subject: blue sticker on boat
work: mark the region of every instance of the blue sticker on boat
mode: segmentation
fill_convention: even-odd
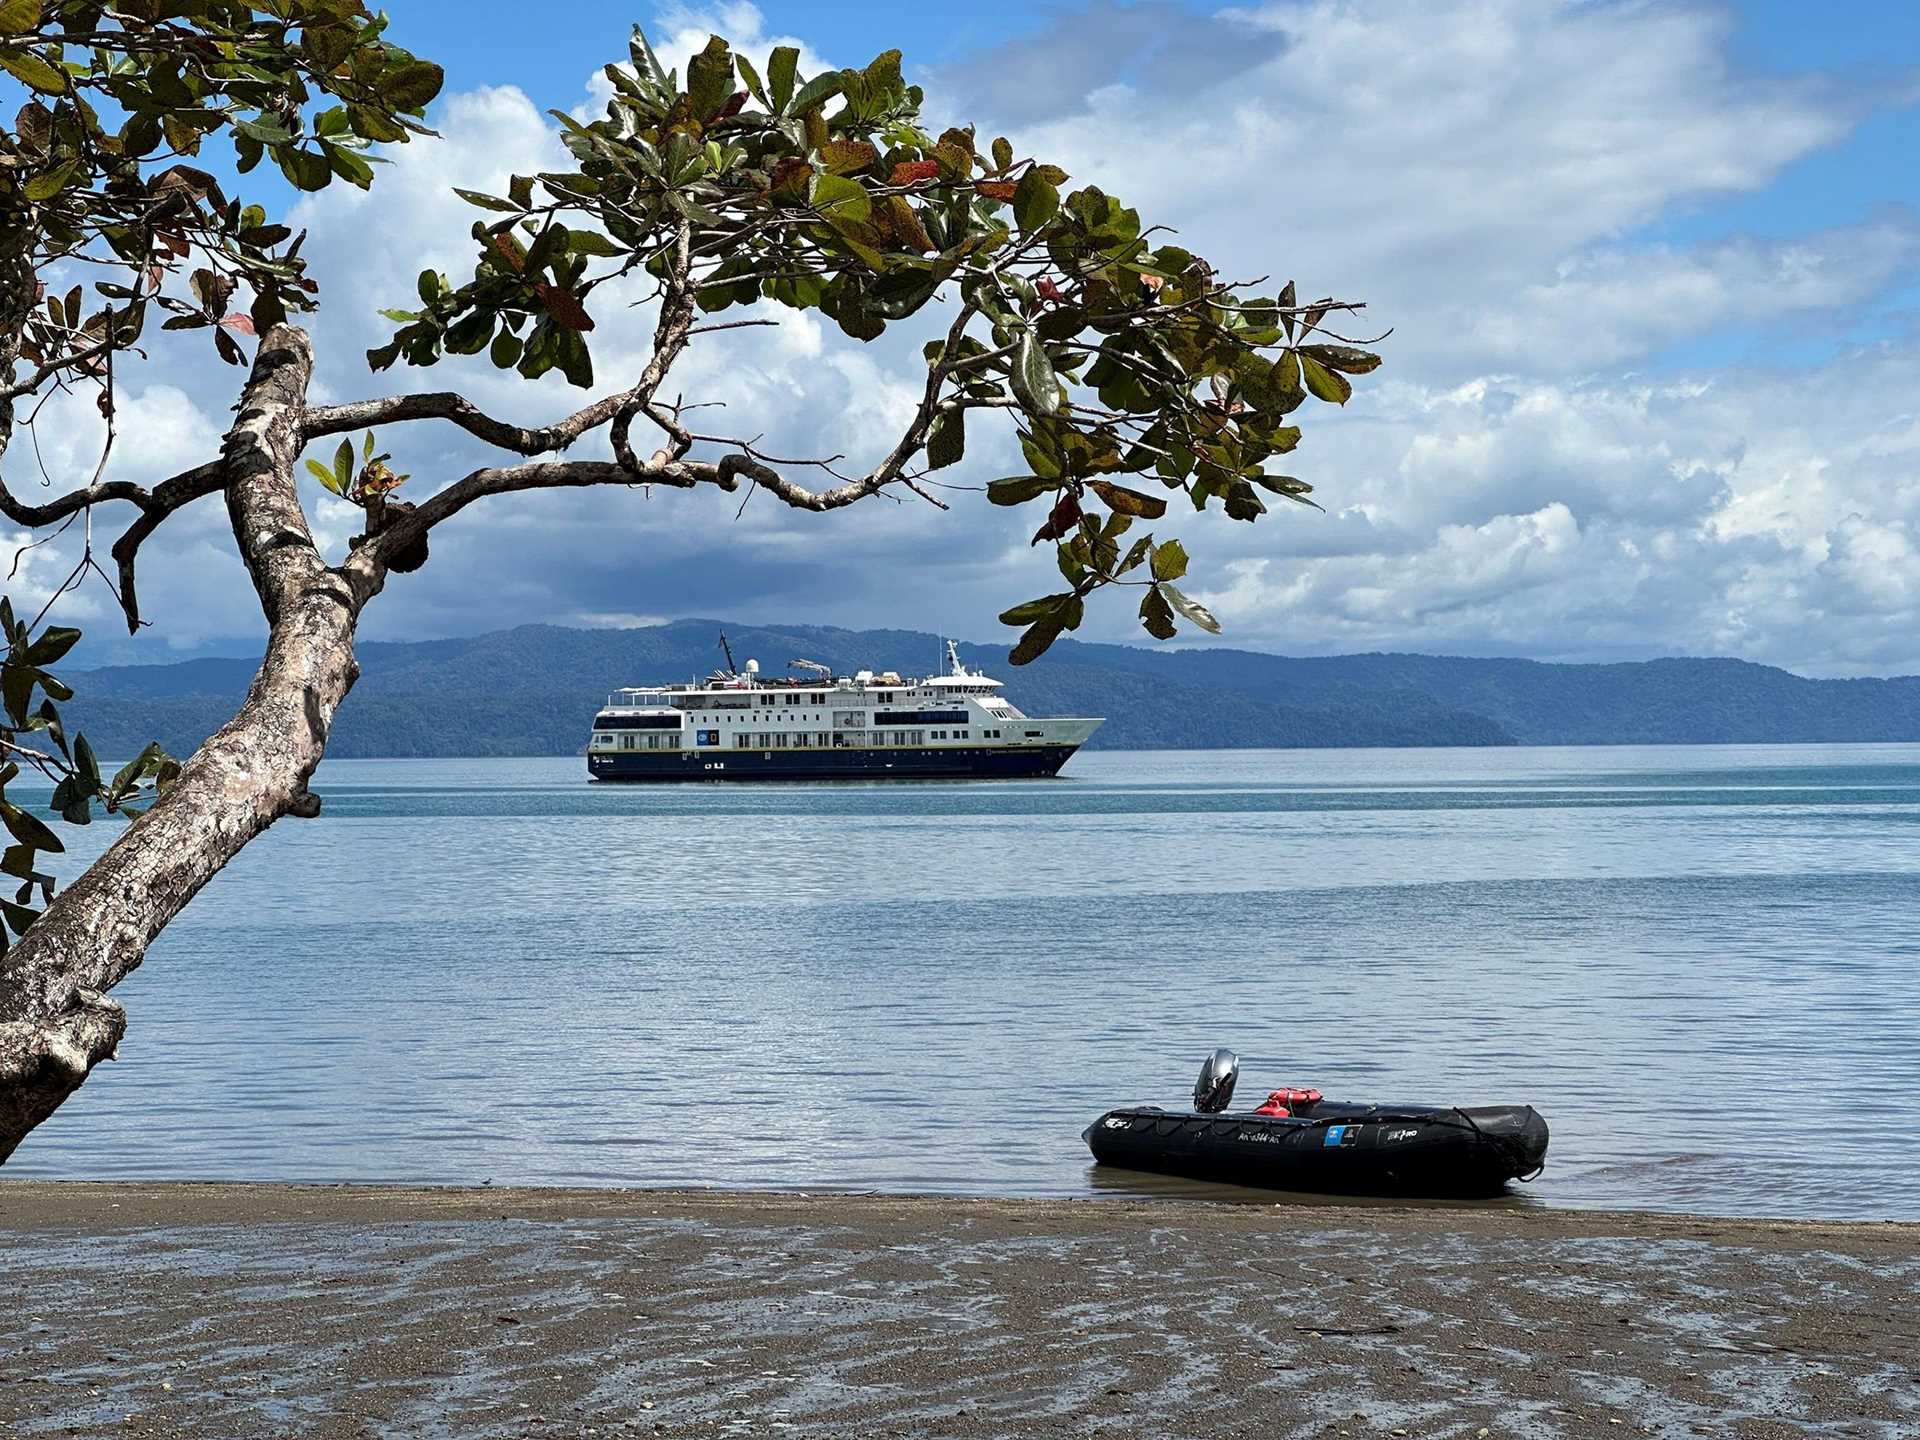
[[[1329,1147],[1338,1147],[1342,1142],[1342,1138],[1348,1127],[1337,1125],[1328,1128],[1325,1134],[1324,1146]]]

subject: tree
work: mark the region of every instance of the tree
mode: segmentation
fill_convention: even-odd
[[[319,814],[308,784],[355,675],[355,626],[391,577],[425,564],[432,530],[473,505],[526,490],[580,486],[709,486],[822,512],[901,489],[945,509],[926,477],[963,459],[970,415],[1014,428],[1028,470],[987,484],[987,500],[1040,514],[1032,542],[1055,548],[1062,588],[1006,610],[1020,664],[1081,623],[1089,595],[1133,587],[1142,625],[1157,638],[1218,622],[1179,588],[1189,561],[1178,538],[1134,526],[1164,520],[1173,497],[1252,523],[1273,497],[1311,505],[1309,485],[1269,468],[1301,439],[1288,417],[1311,396],[1339,405],[1379,358],[1329,330],[1328,320],[1359,307],[1232,282],[1110,195],[968,129],[929,133],[895,50],[857,68],[803,77],[790,47],[755,65],[717,36],[677,76],[635,31],[603,119],[584,125],[557,111],[573,168],[512,179],[505,196],[459,191],[476,208],[471,276],[420,275],[416,308],[390,310],[394,335],[366,357],[375,372],[486,352],[496,366],[594,391],[595,307],[642,286],[654,317],[650,358],[575,411],[538,428],[505,424],[455,392],[388,394],[346,404],[310,405],[311,342],[289,319],[317,303],[296,235],[188,160],[220,142],[242,176],[268,157],[298,190],[373,183],[380,146],[432,135],[422,121],[442,72],[392,44],[358,0],[130,0],[0,0],[0,66],[30,91],[0,149],[0,514],[31,531],[82,524],[82,558],[61,591],[96,575],[139,629],[136,564],[143,542],[182,507],[220,495],[270,629],[266,655],[241,710],[182,764],[151,748],[110,778],[58,718],[69,691],[50,671],[79,634],[6,612],[0,813],[11,835],[4,868],[20,885],[3,916],[15,939],[0,963],[0,1159],[117,1047],[126,1016],[104,993],[139,964],[149,943],[235,853],[280,817]],[[666,381],[701,333],[775,323],[780,309],[817,309],[862,343],[938,301],[948,324],[925,348],[925,388],[899,440],[865,472],[831,459],[782,460],[746,438],[698,429]],[[140,359],[153,316],[162,330],[200,330],[246,377],[220,454],[150,488],[107,477],[117,371]],[[108,425],[93,482],[35,503],[22,497],[6,447],[49,393],[91,393]],[[403,502],[374,428],[448,421],[511,456]],[[37,861],[61,843],[49,825],[3,796],[23,762],[56,781],[53,811],[84,824],[95,806],[134,818],[102,857],[58,894]],[[365,530],[333,564],[315,546],[297,487],[303,451],[325,441],[304,472],[365,512]],[[108,575],[91,548],[95,512],[126,514]],[[599,458],[554,458],[605,427]]]

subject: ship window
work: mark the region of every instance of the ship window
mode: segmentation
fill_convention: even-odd
[[[1030,738],[1038,738],[1043,736],[1044,732],[1040,730],[1029,729],[1025,731],[1025,735]]]

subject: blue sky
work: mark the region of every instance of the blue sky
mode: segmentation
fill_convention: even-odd
[[[1920,216],[1911,157],[1920,151],[1920,5],[1602,0],[1279,0],[1225,8],[1179,0],[832,6],[733,2],[642,10],[661,48],[684,55],[713,28],[752,52],[792,38],[819,64],[857,64],[896,44],[942,118],[972,119],[1122,196],[1230,268],[1368,300],[1388,361],[1344,413],[1316,418],[1299,460],[1328,508],[1248,527],[1199,516],[1184,525],[1198,589],[1227,625],[1225,642],[1294,654],[1389,649],[1587,659],[1728,653],[1819,674],[1920,672]],[[1003,606],[1050,587],[1051,567],[1011,518],[986,506],[877,506],[822,519],[700,496],[528,496],[436,534],[434,563],[390,585],[365,622],[380,639],[463,633],[526,620],[618,625],[691,613],[922,627],[990,640]],[[575,401],[552,385],[506,387],[485,368],[367,375],[357,358],[423,262],[459,268],[469,216],[447,187],[488,187],[555,154],[549,107],[592,111],[600,65],[623,58],[630,7],[426,3],[396,6],[395,36],[446,64],[449,86],[431,116],[444,139],[396,152],[370,198],[336,191],[291,204],[323,286],[319,388],[329,398],[465,384],[496,409],[535,420]],[[864,352],[804,322],[723,340],[689,359],[687,380],[792,451],[884,449],[915,375],[916,334],[892,335]],[[213,506],[163,530],[144,581],[157,626],[133,642],[112,641],[104,595],[71,602],[95,658],[148,659],[255,648],[261,628]],[[149,442],[115,461],[135,479],[211,454],[235,379],[194,359],[157,368],[128,395]],[[382,437],[426,489],[488,458],[463,435],[421,429]],[[644,358],[645,314],[605,325],[603,374]],[[987,479],[1017,464],[1005,436],[973,436],[963,479]],[[308,504],[327,543],[344,545],[354,514],[315,492]],[[1090,614],[1088,637],[1145,641],[1121,606]],[[88,417],[78,412],[53,462],[85,467]],[[57,562],[47,554],[10,587],[28,595]]]

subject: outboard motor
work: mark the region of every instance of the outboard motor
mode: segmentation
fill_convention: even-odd
[[[1202,1113],[1216,1113],[1225,1110],[1230,1103],[1237,1079],[1238,1063],[1237,1053],[1223,1047],[1216,1050],[1203,1064],[1193,1092],[1194,1109]]]

